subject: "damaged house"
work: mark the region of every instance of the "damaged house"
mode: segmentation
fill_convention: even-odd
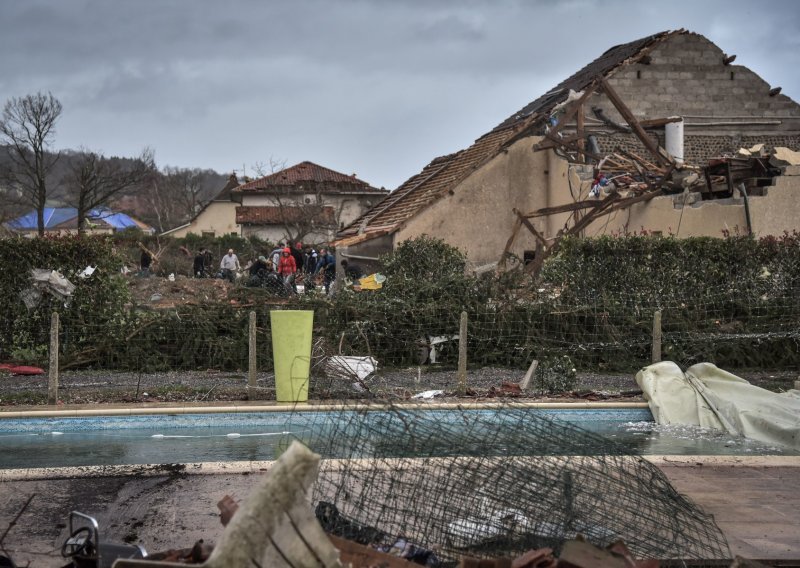
[[[524,260],[535,266],[556,249],[561,235],[594,236],[644,231],[667,235],[720,237],[727,234],[779,235],[800,227],[800,166],[795,165],[800,147],[800,106],[745,67],[734,64],[735,59],[701,35],[681,30],[664,32],[610,48],[597,59],[499,124],[464,150],[435,159],[380,203],[337,234],[344,255],[375,258],[404,240],[426,234],[463,249],[474,266],[512,263]]]

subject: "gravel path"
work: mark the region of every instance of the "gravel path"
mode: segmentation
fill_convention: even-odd
[[[203,371],[144,374],[102,371],[71,371],[62,373],[60,380],[60,401],[66,404],[154,402],[200,402],[248,400],[246,372]],[[443,390],[447,394],[455,394],[458,388],[457,373],[454,369],[414,368],[398,370],[382,370],[359,385],[355,380],[325,377],[322,373],[312,375],[310,399],[364,398],[373,396],[405,399],[424,390]],[[0,375],[0,406],[33,405],[45,404],[47,396],[47,376],[16,376]],[[580,372],[577,377],[576,385],[567,396],[586,395],[590,392],[600,393],[600,397],[622,393],[630,394],[638,389],[633,374]],[[467,377],[468,395],[475,397],[502,395],[502,383],[519,383],[525,373],[519,369],[487,368],[469,370]],[[733,371],[752,383],[775,392],[791,389],[799,374],[794,371]],[[264,372],[257,375],[257,383],[264,399],[274,398],[274,374]]]

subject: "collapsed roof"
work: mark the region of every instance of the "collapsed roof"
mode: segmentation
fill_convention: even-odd
[[[338,234],[340,246],[348,246],[395,232],[424,208],[441,198],[478,168],[493,158],[506,147],[521,137],[530,134],[543,124],[543,119],[547,117],[555,106],[565,101],[571,90],[577,92],[582,91],[598,77],[607,78],[622,65],[636,61],[647,55],[653,48],[673,35],[690,33],[682,29],[675,31],[666,31],[610,48],[599,57],[546,93],[516,112],[489,132],[479,138],[467,149],[435,159],[418,174],[410,178],[378,205],[356,220]]]

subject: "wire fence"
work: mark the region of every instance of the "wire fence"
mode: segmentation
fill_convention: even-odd
[[[635,370],[652,359],[655,313],[659,313],[662,356],[685,366],[705,359],[736,368],[795,368],[800,362],[800,302],[794,297],[770,298],[751,304],[720,296],[717,301],[629,306],[617,299],[612,302],[596,301],[592,304],[539,302],[482,305],[467,308],[468,327],[466,341],[470,365],[526,368],[533,359],[569,356],[580,370]],[[290,303],[237,306],[187,306],[158,311],[132,312],[125,317],[99,323],[61,316],[60,351],[63,369],[87,367],[151,372],[175,370],[240,370],[248,368],[249,313],[256,313],[257,354],[261,369],[272,366],[270,311],[284,309],[314,310],[314,336],[323,342],[327,354],[373,356],[383,368],[401,368],[419,365],[457,365],[461,310],[433,303],[400,305],[378,301],[364,307],[330,303],[325,300],[300,300]],[[47,347],[43,337],[40,346]]]

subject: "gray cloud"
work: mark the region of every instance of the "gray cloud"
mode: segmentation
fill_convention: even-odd
[[[623,0],[515,1],[358,1],[288,0],[267,2],[194,0],[28,0],[24,2],[0,0],[0,99],[50,89],[66,106],[56,142],[65,148],[83,145],[117,154],[132,154],[145,145],[154,146],[159,163],[230,170],[275,157],[291,163],[307,159],[360,176],[374,184],[395,187],[435,156],[460,149],[611,46],[666,29],[685,28],[702,33],[791,97],[800,98],[799,58],[800,2],[674,1],[666,4]]]

